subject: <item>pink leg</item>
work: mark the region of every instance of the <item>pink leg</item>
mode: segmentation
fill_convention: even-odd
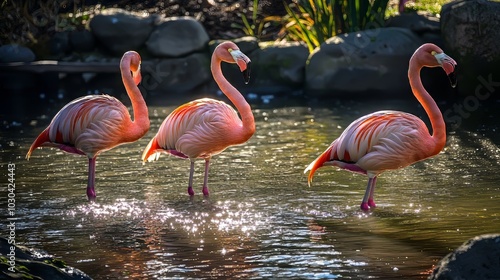
[[[205,169],[204,182],[202,191],[204,195],[205,196],[209,196],[208,184],[208,180],[209,164],[210,158],[209,158],[205,160]]]
[[[374,208],[375,206],[375,204],[373,200],[373,190],[375,185],[376,179],[376,177],[369,177],[368,183],[367,186],[364,197],[360,206],[361,210],[366,211],[370,210],[371,205],[373,205]]]
[[[194,196],[194,191],[192,187],[193,183],[194,165],[194,160],[190,160],[190,171],[188,187],[188,193],[191,197]]]
[[[373,199],[375,187],[376,185],[377,177],[374,177],[372,182],[372,186],[371,187],[368,202],[368,206],[369,204],[370,208],[375,208],[376,206],[375,202],[374,201],[374,197]]]
[[[89,162],[88,179],[87,192],[88,200],[91,202],[95,202],[96,197],[95,188],[94,190],[95,182],[95,173],[96,161],[96,157],[92,158],[89,158]]]

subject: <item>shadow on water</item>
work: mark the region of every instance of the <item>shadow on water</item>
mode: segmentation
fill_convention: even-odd
[[[498,114],[494,109],[498,104],[487,105],[457,126],[449,125],[448,142],[444,151],[436,157],[401,170],[389,172],[380,177],[375,195],[378,208],[367,215],[358,209],[366,184],[365,177],[329,168],[319,169],[312,188],[308,188],[303,169],[337,137],[350,122],[362,115],[379,109],[396,109],[411,112],[427,121],[424,111],[412,101],[361,102],[344,100],[313,106],[276,106],[272,104],[253,105],[257,129],[255,135],[244,145],[230,148],[212,160],[209,182],[211,194],[207,199],[201,195],[203,162],[196,162],[195,197],[191,200],[186,193],[189,165],[187,161],[162,155],[159,161],[143,165],[140,161],[142,151],[165,117],[174,107],[150,106],[152,127],[147,136],[135,143],[120,146],[98,157],[96,188],[98,199],[96,204],[87,204],[85,193],[87,160],[47,148],[36,150],[28,163],[24,157],[32,141],[47,124],[58,108],[45,113],[35,112],[16,124],[8,123],[1,140],[2,175],[10,162],[15,164],[16,196],[16,241],[21,244],[46,250],[97,279],[242,277],[256,279],[282,278],[301,279],[369,278],[392,279],[425,279],[436,262],[467,239],[480,234],[498,232],[500,219],[498,162],[499,158]],[[0,199],[0,208],[7,209],[7,199]],[[4,226],[0,233],[8,234]]]

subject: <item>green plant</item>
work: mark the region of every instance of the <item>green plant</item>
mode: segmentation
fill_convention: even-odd
[[[252,16],[250,21],[244,13],[241,14],[241,18],[243,25],[238,24],[234,22],[233,26],[241,29],[246,35],[255,37],[260,40],[265,39],[272,34],[267,34],[265,28],[274,23],[280,21],[280,17],[276,16],[268,16],[262,17],[259,13],[259,0],[253,0],[252,7]]]
[[[289,5],[284,3],[287,14],[283,20],[283,28],[280,33],[284,37],[291,40],[298,41],[304,41],[311,52],[327,39],[336,35],[351,32],[382,26],[386,9],[388,4],[388,0],[297,0]]]
[[[293,41],[303,41],[308,46],[310,53],[316,47],[329,38],[336,35],[332,2],[327,0],[307,0],[288,5],[284,3],[286,11],[288,15],[284,17],[284,28],[281,33]]]

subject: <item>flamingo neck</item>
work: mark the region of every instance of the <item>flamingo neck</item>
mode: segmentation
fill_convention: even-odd
[[[434,100],[426,90],[422,84],[420,72],[423,67],[422,65],[418,63],[416,59],[413,56],[410,61],[409,71],[408,74],[411,88],[414,95],[421,104],[426,112],[430,120],[432,128],[432,133],[431,137],[434,143],[434,150],[430,152],[434,155],[438,153],[442,150],[445,145],[446,141],[446,128],[444,120],[441,112],[439,108]]]
[[[250,106],[242,95],[234,86],[229,83],[222,73],[221,66],[221,60],[218,56],[216,51],[212,57],[211,64],[211,69],[214,79],[221,90],[235,106],[241,117],[242,124],[241,129],[238,133],[241,138],[241,142],[245,142],[247,140],[252,136],[255,131],[254,117]]]
[[[122,60],[120,67],[122,78],[123,83],[127,93],[131,101],[133,112],[134,117],[130,124],[126,126],[127,131],[126,135],[124,135],[127,139],[124,141],[130,142],[135,141],[143,136],[149,130],[150,124],[148,110],[147,106],[143,97],[131,73],[131,66],[132,55],[126,55]],[[141,75],[138,72],[137,75]],[[140,71],[139,69],[136,71]]]

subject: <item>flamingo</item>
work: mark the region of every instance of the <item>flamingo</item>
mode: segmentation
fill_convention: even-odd
[[[308,183],[310,187],[315,171],[322,166],[334,166],[351,172],[368,175],[368,184],[360,207],[364,212],[376,207],[373,197],[377,178],[383,171],[403,168],[414,163],[436,155],[442,150],[446,142],[446,129],[443,117],[436,103],[423,86],[420,77],[420,70],[424,67],[442,67],[450,79],[452,88],[456,86],[456,79],[454,73],[456,62],[435,45],[429,43],[421,45],[410,58],[408,75],[411,88],[414,95],[421,104],[428,115],[431,123],[433,134],[431,135],[427,127],[421,119],[411,114],[398,111],[380,111],[361,117],[350,124],[336,140],[305,169],[304,173],[310,172],[308,176]]]
[[[165,153],[190,160],[190,168],[188,188],[188,195],[194,196],[193,185],[194,163],[196,159],[205,159],[204,181],[202,191],[205,196],[209,196],[208,181],[209,166],[211,157],[220,153],[230,146],[244,144],[255,132],[254,116],[249,105],[239,91],[226,80],[221,70],[221,62],[236,63],[242,72],[246,83],[248,83],[250,75],[250,59],[232,42],[228,41],[220,44],[215,48],[211,60],[211,71],[215,81],[221,90],[237,108],[238,112],[224,102],[208,98],[194,100],[178,107],[167,116],[161,125],[157,133],[151,140],[143,152],[142,158],[144,162],[158,159],[160,153]],[[237,116],[239,111],[241,119]]]
[[[40,133],[31,146],[26,156],[28,160],[35,149],[42,146],[54,147],[69,153],[87,156],[89,160],[88,165],[88,175],[87,194],[88,200],[92,202],[96,200],[95,185],[95,175],[96,159],[99,154],[121,144],[133,142],[144,136],[149,129],[150,124],[147,106],[137,85],[141,82],[140,68],[141,58],[136,51],[127,51],[122,58],[120,64],[122,80],[132,105],[135,120],[132,120],[127,108],[117,99],[108,95],[91,95],[78,98],[65,105],[54,117],[48,127]]]

